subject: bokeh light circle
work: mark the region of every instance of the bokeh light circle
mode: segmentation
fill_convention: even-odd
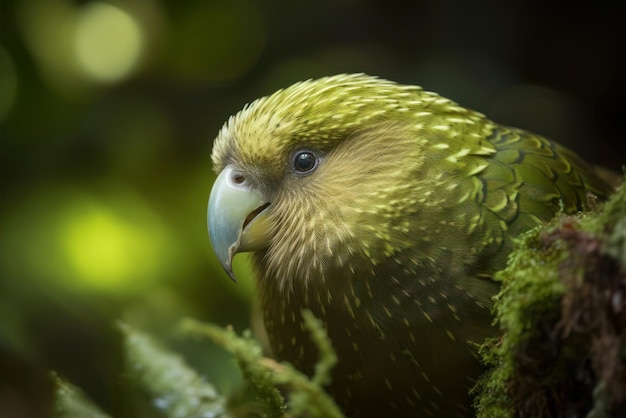
[[[108,82],[116,81],[125,77],[135,68],[140,60],[145,42],[144,35],[138,21],[126,11],[109,4],[97,2],[93,2],[84,6],[78,16],[76,24],[75,40],[75,52],[78,63],[86,76],[99,81]]]

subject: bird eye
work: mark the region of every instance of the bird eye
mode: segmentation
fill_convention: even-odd
[[[296,171],[300,173],[306,174],[312,172],[316,167],[318,162],[318,158],[313,152],[309,151],[300,151],[295,154],[293,162],[293,166]]]

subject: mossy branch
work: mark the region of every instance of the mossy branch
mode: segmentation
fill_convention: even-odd
[[[224,329],[215,325],[202,323],[192,319],[185,319],[180,326],[183,332],[190,335],[210,338],[234,354],[245,378],[264,406],[264,413],[270,417],[282,417],[286,410],[290,416],[299,416],[305,413],[307,417],[318,417],[339,418],[343,417],[338,407],[322,388],[330,379],[330,371],[336,363],[337,359],[323,326],[309,311],[303,311],[304,322],[320,354],[320,358],[315,370],[314,376],[310,378],[289,365],[262,356],[261,346],[247,333],[242,337],[237,336],[232,329]],[[287,386],[290,399],[287,405],[276,388],[276,384]]]
[[[180,328],[185,335],[197,337],[209,338],[233,354],[237,360],[244,378],[254,392],[262,406],[264,415],[271,418],[282,417],[285,409],[285,404],[282,396],[274,385],[268,369],[261,364],[262,356],[262,349],[247,332],[241,337],[237,336],[231,327],[223,328],[213,324],[205,323],[188,318],[181,321]]]
[[[491,369],[479,381],[474,391],[477,395],[475,405],[479,418],[526,416],[585,416],[594,418],[626,415],[626,325],[626,188],[622,187],[600,210],[577,216],[563,216],[545,227],[536,229],[523,235],[510,257],[508,267],[497,275],[504,285],[495,300],[496,320],[503,332],[502,337],[485,342],[480,352],[484,361]]]

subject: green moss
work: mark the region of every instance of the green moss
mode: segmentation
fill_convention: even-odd
[[[513,403],[509,396],[505,382],[509,382],[516,373],[516,360],[514,354],[520,343],[531,340],[538,331],[541,337],[550,327],[558,317],[557,305],[563,292],[563,286],[558,277],[557,270],[558,263],[567,255],[559,250],[543,251],[539,250],[539,239],[540,231],[535,230],[523,236],[519,242],[517,249],[510,258],[508,267],[497,276],[503,283],[503,288],[496,298],[495,309],[498,323],[505,332],[503,338],[491,340],[480,349],[484,360],[493,369],[479,382],[480,394],[475,405],[480,417],[499,417],[514,416]]]
[[[479,381],[474,389],[476,410],[479,417],[547,416],[580,416],[599,417],[626,412],[626,303],[626,188],[622,188],[600,210],[579,216],[562,216],[549,225],[529,232],[521,236],[506,268],[496,276],[504,285],[496,297],[494,307],[496,322],[502,330],[502,337],[487,341],[481,348],[480,353],[489,370]]]

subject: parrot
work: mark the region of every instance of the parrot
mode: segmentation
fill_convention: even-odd
[[[228,275],[236,282],[232,267],[234,255],[249,251],[260,310],[273,356],[312,376],[319,354],[303,323],[303,310],[309,310],[322,322],[338,360],[326,390],[347,417],[374,417],[473,416],[470,391],[484,367],[478,358],[477,345],[498,334],[491,312],[492,300],[500,286],[493,274],[505,267],[516,237],[562,213],[574,213],[590,209],[589,193],[603,200],[613,189],[578,155],[543,136],[495,123],[482,114],[422,88],[360,73],[336,75],[302,81],[249,103],[224,123],[212,145],[211,161],[217,176],[210,192],[207,213],[208,232],[215,255]]]

